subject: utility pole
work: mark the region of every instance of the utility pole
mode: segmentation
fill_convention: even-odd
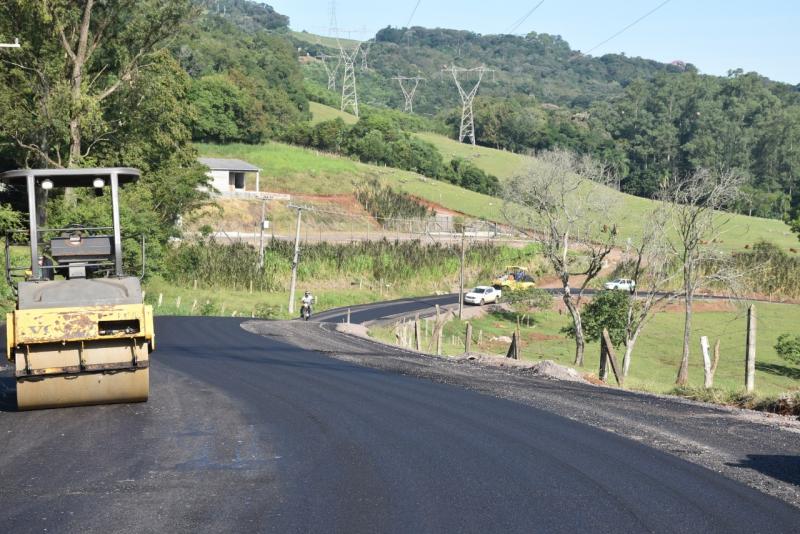
[[[301,206],[289,205],[289,208],[293,209],[297,209],[297,215],[296,232],[294,248],[294,253],[292,265],[292,269],[288,312],[290,315],[294,315],[294,307],[296,284],[297,274],[297,270],[299,262],[299,247],[301,224],[301,217],[303,208]]]
[[[425,78],[419,77],[411,77],[396,76],[393,79],[398,81],[405,100],[404,112],[413,113],[413,100],[420,81],[425,81]],[[413,82],[413,87],[407,89],[404,82]]]
[[[469,138],[472,144],[476,145],[475,136],[473,105],[474,99],[484,76],[488,72],[494,72],[494,69],[488,69],[484,66],[468,69],[452,66],[443,68],[443,72],[450,72],[452,75],[462,101],[462,116],[459,134],[459,142],[463,143],[465,138]],[[464,90],[458,78],[458,73],[473,73],[477,73],[478,79],[471,91],[467,92]]]
[[[459,292],[459,320],[463,320],[464,288],[465,255],[465,250],[466,246],[465,239],[465,229],[462,227],[460,263]]]
[[[327,60],[330,59],[334,59],[334,57],[326,54],[321,54],[317,56],[322,62],[328,77],[328,89],[334,91],[336,90],[336,79],[341,62],[341,55],[337,59],[336,66],[332,68],[329,66]]]
[[[264,267],[264,232],[266,224],[266,200],[262,200],[261,221],[260,227],[259,250],[259,271],[262,271]]]
[[[352,52],[347,52],[344,48],[340,46],[340,53],[341,59],[344,64],[344,75],[342,85],[341,111],[346,112],[349,108],[358,119],[359,111],[354,63],[361,47],[361,43],[359,43]]]

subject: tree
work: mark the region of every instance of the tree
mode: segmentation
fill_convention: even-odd
[[[682,271],[682,294],[685,314],[683,352],[676,381],[676,385],[683,386],[688,382],[688,369],[693,303],[696,292],[702,284],[715,280],[731,285],[737,276],[730,269],[730,256],[721,254],[712,244],[717,242],[731,216],[720,211],[736,201],[742,181],[741,175],[731,171],[712,172],[704,168],[683,177],[676,177],[664,182],[661,193],[661,200],[666,202],[670,211],[668,217],[671,234],[669,244],[672,253],[679,263]]]
[[[635,345],[644,328],[649,321],[656,305],[675,296],[669,289],[680,272],[674,268],[675,262],[670,252],[668,238],[666,232],[669,210],[663,205],[657,205],[647,217],[649,224],[645,226],[642,236],[637,239],[629,239],[622,261],[624,275],[634,280],[636,283],[628,301],[625,316],[624,338],[625,352],[623,359],[623,376],[627,378]]]
[[[617,346],[623,345],[626,340],[627,317],[629,305],[633,300],[630,294],[624,291],[605,290],[598,293],[585,307],[582,312],[584,332],[586,340],[591,342],[598,341],[602,338],[604,328],[608,330],[612,343]],[[572,324],[561,330],[571,337],[575,338],[576,334],[575,326]]]
[[[575,365],[584,365],[585,338],[580,309],[585,289],[600,273],[605,259],[614,247],[617,234],[615,225],[607,220],[610,204],[609,190],[598,185],[613,182],[608,169],[587,157],[579,157],[569,151],[557,150],[540,154],[540,164],[511,179],[504,190],[506,216],[510,222],[529,234],[541,244],[543,253],[560,280],[563,288],[562,298],[571,316],[574,325],[576,345]],[[571,285],[574,280],[579,284],[577,293],[573,293]]]
[[[142,77],[146,76],[153,54],[164,48],[168,40],[196,11],[193,0],[8,0],[0,12],[0,29],[0,33],[24,36],[26,44],[16,58],[3,60],[7,68],[2,74],[2,84],[17,97],[17,105],[2,115],[2,133],[14,140],[25,161],[33,160],[39,165],[54,167],[71,167],[82,163],[100,144],[108,143],[119,129],[119,121],[107,113],[113,97],[123,90],[134,90]]]

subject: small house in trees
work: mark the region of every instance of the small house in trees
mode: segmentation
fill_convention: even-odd
[[[255,192],[260,192],[260,173],[261,169],[243,160],[222,158],[199,158],[199,162],[209,168],[208,175],[211,180],[209,185],[217,192],[225,196],[238,193]]]

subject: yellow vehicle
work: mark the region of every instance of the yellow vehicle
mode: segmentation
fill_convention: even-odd
[[[523,290],[531,288],[535,286],[535,279],[530,275],[525,267],[517,266],[507,266],[505,272],[495,278],[492,282],[492,286],[496,289],[507,291]]]
[[[123,274],[119,195],[120,185],[139,179],[139,171],[128,168],[104,168],[100,169],[75,169],[17,170],[0,174],[0,180],[9,187],[27,189],[29,224],[28,230],[6,235],[6,276],[16,295],[16,310],[7,314],[7,357],[15,366],[18,408],[22,410],[67,406],[146,401],[149,394],[149,355],[155,343],[152,308],[145,305],[139,278]],[[109,191],[112,227],[88,227],[76,224],[65,228],[46,228],[45,203],[48,193],[55,188],[74,188],[91,186],[99,196]],[[30,248],[30,265],[11,266],[10,243],[26,241]],[[16,239],[26,233],[26,239]]]

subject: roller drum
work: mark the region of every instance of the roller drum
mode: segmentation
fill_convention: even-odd
[[[149,368],[144,369],[113,371],[17,379],[17,401],[19,410],[25,410],[116,403],[146,402],[149,394]]]

